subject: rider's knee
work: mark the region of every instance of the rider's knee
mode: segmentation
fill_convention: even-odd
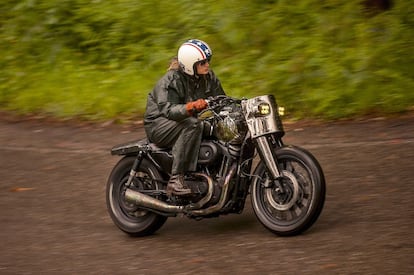
[[[190,118],[185,119],[185,128],[190,129],[196,132],[203,132],[203,122],[198,119],[194,117],[188,117]]]

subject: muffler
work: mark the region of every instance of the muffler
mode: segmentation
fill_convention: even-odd
[[[152,197],[136,191],[129,189],[127,189],[125,193],[125,200],[138,206],[143,207],[149,209],[157,210],[161,212],[174,213],[179,213],[183,212],[184,207],[182,206],[178,206],[170,205],[162,201]]]

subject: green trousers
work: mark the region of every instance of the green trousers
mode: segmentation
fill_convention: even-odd
[[[145,128],[148,140],[160,147],[172,148],[173,161],[172,168],[172,174],[174,175],[196,170],[197,161],[201,142],[203,134],[203,122],[194,117],[190,117],[178,122],[163,117],[159,117],[150,123],[145,125]]]

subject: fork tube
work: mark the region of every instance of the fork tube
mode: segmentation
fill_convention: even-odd
[[[260,136],[255,139],[257,147],[257,150],[261,159],[265,164],[273,180],[280,178],[280,170],[277,164],[277,158],[275,152],[270,145],[268,140],[266,136]]]

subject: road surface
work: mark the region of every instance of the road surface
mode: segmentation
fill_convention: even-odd
[[[290,123],[286,125],[285,143],[299,145],[311,151],[321,163],[327,180],[327,195],[324,209],[319,219],[312,228],[300,236],[285,238],[276,236],[266,230],[255,218],[249,200],[242,214],[195,221],[184,218],[172,218],[153,236],[142,238],[130,238],[116,228],[107,214],[105,199],[105,185],[111,169],[120,158],[109,155],[109,150],[113,145],[143,137],[144,133],[140,125],[126,126],[56,123],[33,120],[0,120],[0,274],[414,274],[414,116],[387,119],[379,118],[356,121],[319,124]]]

